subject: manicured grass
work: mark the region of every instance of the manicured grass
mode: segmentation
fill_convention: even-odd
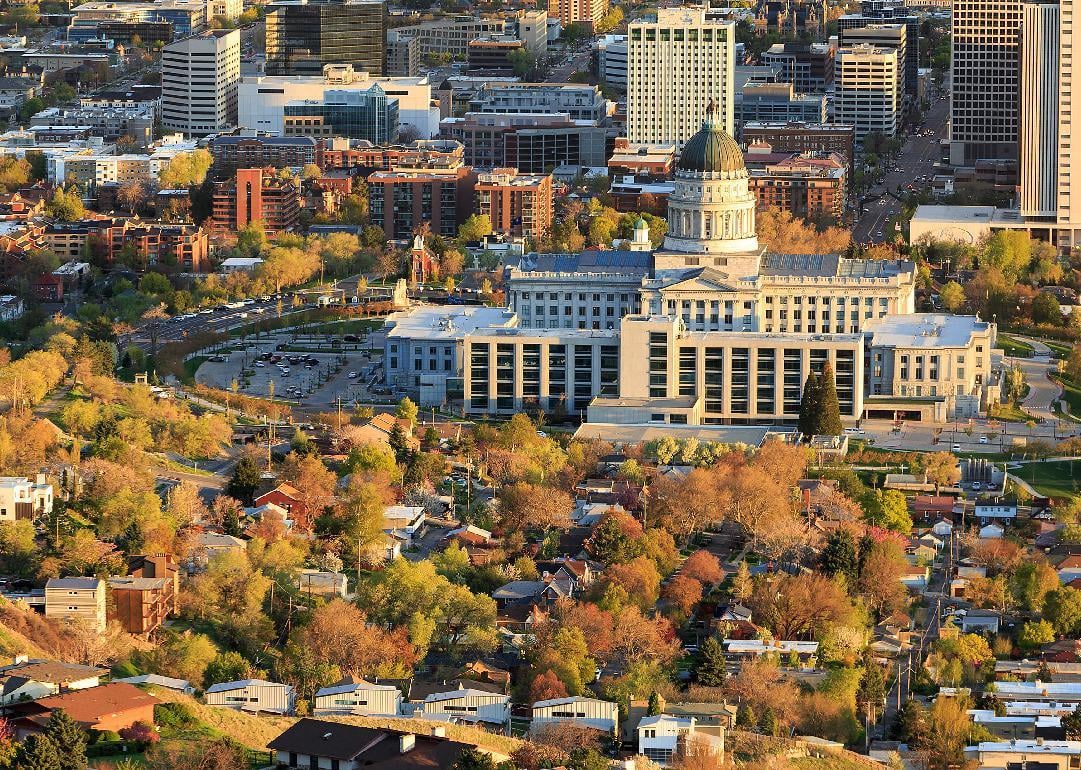
[[[1023,411],[1017,403],[1002,403],[992,407],[989,413],[989,417],[1008,422],[1018,422],[1023,423],[1033,419],[1032,416]]]
[[[1076,384],[1061,375],[1053,375],[1053,378],[1063,386],[1064,392],[1061,401],[1065,402],[1068,412],[1076,416],[1081,417],[1081,388]]]
[[[1057,461],[1050,459],[1042,462],[1024,465],[1009,471],[1014,475],[1029,483],[1045,496],[1061,498],[1071,497],[1081,491],[1081,461]]]
[[[1050,348],[1056,357],[1065,359],[1070,355],[1072,348],[1068,345],[1062,342],[1044,339],[1042,342]]]
[[[1008,336],[1001,333],[997,338],[997,345],[1002,348],[1005,354],[1009,356],[1026,357],[1032,357],[1034,349],[1027,343]]]

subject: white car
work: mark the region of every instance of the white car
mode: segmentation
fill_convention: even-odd
[[[953,452],[957,452],[961,451],[961,445],[957,443],[954,443],[951,448]]]
[[[985,435],[986,436],[981,436],[979,439],[979,443],[982,444],[988,444],[989,440],[987,436]]]
[[[350,371],[347,376],[351,379],[354,379],[358,376],[356,371]]]
[[[265,363],[261,361],[256,361],[253,365],[257,368],[265,368]]]

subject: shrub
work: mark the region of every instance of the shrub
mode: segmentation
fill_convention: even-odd
[[[163,728],[188,729],[198,726],[199,721],[192,710],[186,705],[179,703],[161,703],[154,706],[154,712],[155,722]]]

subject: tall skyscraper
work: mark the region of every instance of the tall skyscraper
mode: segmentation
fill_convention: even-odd
[[[896,132],[901,113],[902,101],[903,56],[896,49],[861,44],[841,48],[837,51],[835,71],[834,123],[854,126],[856,142],[861,142],[870,132],[892,137]]]
[[[713,120],[730,135],[733,131],[734,115],[734,71],[735,23],[708,18],[703,7],[658,8],[656,18],[632,21],[628,28],[627,136],[631,143],[684,143],[700,129],[709,105],[714,105]]]
[[[846,30],[872,25],[891,24],[902,24],[906,27],[905,43],[905,91],[913,101],[918,93],[919,48],[920,34],[920,18],[906,5],[895,0],[862,0],[860,13],[843,15],[837,19],[839,36],[843,39]]]
[[[575,24],[585,25],[592,32],[597,24],[609,11],[609,0],[549,0],[547,8],[548,16],[559,19],[563,27],[568,27]]]
[[[268,6],[266,18],[266,71],[268,75],[321,75],[326,64],[351,64],[356,71],[365,71],[374,76],[384,75],[387,28],[387,8],[383,0],[283,0]]]
[[[167,130],[183,132],[186,136],[204,136],[219,132],[236,124],[238,108],[238,85],[240,78],[240,32],[236,30],[214,30],[198,36],[191,37],[166,45],[162,52],[162,126]]]
[[[981,159],[1016,159],[1018,151],[1020,68],[1020,38],[1022,22],[1022,0],[953,0],[951,38],[952,51],[950,141],[950,163],[956,166],[969,166]]]
[[[1020,211],[1036,234],[1066,249],[1081,244],[1081,194],[1074,196],[1072,159],[1073,153],[1072,107],[1076,97],[1072,54],[1081,44],[1081,32],[1078,28],[1074,1],[1053,2],[1034,0],[1024,3],[1021,53],[1020,136]]]

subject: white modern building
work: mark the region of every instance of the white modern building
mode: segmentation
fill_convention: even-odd
[[[539,701],[532,704],[532,714],[531,729],[535,730],[547,724],[562,722],[567,722],[615,735],[619,724],[619,712],[617,703],[586,697],[577,696]]]
[[[397,100],[400,130],[408,129],[417,133],[421,139],[431,139],[439,133],[439,107],[433,103],[430,83],[427,77],[373,77],[365,72],[356,72],[351,65],[325,65],[323,76],[254,76],[241,78],[238,89],[239,105],[238,123],[245,128],[268,132],[277,136],[285,135],[285,106],[291,102],[323,102],[328,91],[365,92],[378,85],[386,94],[387,98]]]
[[[162,54],[162,126],[167,130],[181,132],[187,136],[204,136],[220,132],[236,124],[238,113],[238,84],[240,80],[240,31],[220,29],[165,45]]]
[[[730,136],[734,130],[735,23],[708,18],[704,7],[658,8],[656,16],[632,21],[628,28],[627,104],[627,136],[630,142],[683,144],[697,132],[712,105],[712,117]]]
[[[506,695],[462,687],[458,689],[429,694],[421,704],[418,704],[413,716],[440,721],[457,721],[498,725],[507,725],[510,717],[510,698]]]
[[[834,119],[836,123],[854,126],[856,142],[861,142],[870,132],[890,137],[896,134],[901,119],[904,59],[899,57],[897,50],[865,44],[858,44],[837,50],[835,63],[834,98]]]
[[[708,733],[700,731],[695,717],[679,717],[666,714],[659,715],[643,717],[638,723],[637,732],[638,753],[662,766],[666,766],[684,743],[689,740],[704,741],[719,757],[724,755],[724,727],[715,728]]]
[[[965,748],[965,757],[979,770],[988,770],[1002,768],[1040,768],[1040,770],[1072,770],[1081,764],[1081,741],[1070,741],[1048,740],[1039,738],[1030,740],[987,741]]]
[[[609,34],[599,37],[593,45],[597,52],[598,76],[601,81],[611,87],[625,89],[628,84],[628,39],[626,35]]]
[[[398,716],[401,712],[402,694],[398,687],[391,685],[383,685],[362,680],[344,681],[316,691],[313,713],[317,716],[336,714],[345,714],[369,716]]]
[[[1021,0],[953,0],[951,19],[951,66],[950,163],[955,166],[972,166],[979,159],[1017,159],[1021,67],[1020,62],[1020,41],[1023,21]]]
[[[292,686],[258,679],[249,679],[215,684],[206,689],[205,698],[207,705],[224,707],[242,711],[281,714],[292,714],[295,704],[295,693]]]

